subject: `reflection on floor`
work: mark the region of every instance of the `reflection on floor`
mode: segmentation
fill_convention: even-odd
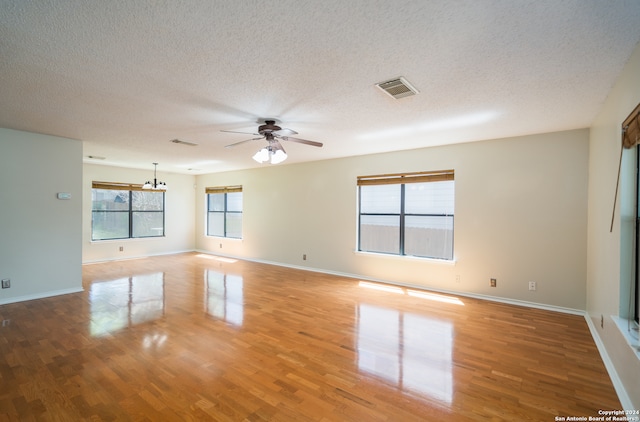
[[[205,282],[206,312],[212,316],[218,318],[235,325],[241,326],[243,321],[243,280],[242,276],[234,275],[228,275],[223,272],[212,270],[205,270]]]
[[[597,416],[600,409],[620,409],[620,404],[583,317],[484,301],[197,253],[171,255],[83,266],[85,292],[0,306],[0,420],[105,420],[334,421],[463,421],[514,420],[551,421],[557,417]]]
[[[158,319],[164,314],[165,303],[164,296],[164,273],[152,273],[93,283],[90,287],[89,298],[91,309],[91,325],[90,332],[92,336],[100,336],[137,324]]]
[[[380,377],[396,385],[400,390],[411,390],[447,404],[451,403],[453,394],[452,381],[452,354],[453,328],[451,323],[382,307],[365,304],[359,304],[357,317],[358,333],[357,341],[358,367],[361,371]]]

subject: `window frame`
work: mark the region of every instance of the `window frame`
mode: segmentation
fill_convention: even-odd
[[[633,305],[633,315],[629,316],[638,324],[640,324],[640,248],[637,247],[640,245],[640,146],[636,145],[636,150],[635,154],[636,158],[635,169],[635,223],[634,227],[635,235],[635,244],[633,261],[634,271],[634,278],[632,281],[632,286],[633,298],[629,298]]]
[[[207,187],[205,189],[205,200],[206,204],[205,217],[205,236],[232,239],[237,239],[241,240],[243,237],[242,229],[243,215],[243,209],[239,211],[229,210],[228,203],[228,194],[233,193],[243,193],[242,187],[240,184],[235,186]],[[227,218],[228,214],[238,214],[241,216],[240,223],[241,221],[240,236],[238,237],[228,235]],[[223,235],[215,234],[210,234],[210,215],[211,213],[222,214],[224,224],[223,231]],[[210,210],[210,199],[209,195],[218,195],[220,194],[224,195],[224,211],[214,211]],[[244,194],[242,199],[244,200]]]
[[[409,257],[421,259],[432,259],[450,262],[454,261],[454,227],[455,211],[451,214],[415,213],[410,213],[406,212],[406,185],[416,183],[455,181],[454,170],[404,173],[365,176],[358,176],[357,180],[358,192],[358,218],[357,251],[363,253],[370,253],[383,254],[392,256]],[[437,257],[409,254],[406,253],[406,217],[435,217],[452,218],[451,258],[441,257]],[[362,216],[397,216],[399,221],[398,226],[398,253],[393,252],[373,251],[363,250],[361,245],[362,221]],[[400,185],[399,209],[398,213],[362,213],[362,186],[371,186],[390,185],[388,184]],[[454,202],[455,200],[455,187],[454,189]]]
[[[110,182],[97,182],[95,180],[92,184],[92,195],[94,190],[105,190],[128,191],[128,210],[95,210],[93,204],[93,199],[92,197],[91,218],[91,241],[96,242],[133,239],[142,239],[162,237],[166,237],[166,217],[165,213],[166,207],[166,195],[164,190],[155,190],[143,189],[142,184],[137,184]],[[126,213],[128,217],[128,223],[127,228],[129,236],[123,237],[94,238],[94,217],[95,213]],[[140,213],[160,213],[162,216],[162,232],[157,235],[136,236],[134,233],[134,215]],[[133,208],[133,192],[135,191],[158,193],[162,193],[162,210],[137,210]]]

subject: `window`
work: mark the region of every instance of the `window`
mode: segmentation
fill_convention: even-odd
[[[156,237],[164,237],[164,205],[165,195],[164,191],[150,191],[141,189],[143,185],[101,182],[93,182],[92,197],[92,240],[101,240],[135,238]]]
[[[213,236],[233,238],[242,238],[242,211],[243,203],[242,186],[232,186],[228,187],[214,187],[206,188],[207,200],[207,221],[206,236]]]
[[[633,298],[629,298],[629,302],[633,304],[633,318],[636,323],[640,323],[640,251],[637,245],[640,245],[640,147],[636,146],[636,179],[635,184],[636,190],[635,192],[636,196],[635,201],[636,199],[635,240],[636,250],[634,258],[635,274],[631,289]]]
[[[359,218],[358,251],[414,256],[449,260],[453,260],[454,190],[454,170],[412,173],[358,177],[359,195]]]
[[[622,188],[623,209],[620,213],[621,217],[635,207],[635,215],[634,224],[629,224],[628,219],[623,217],[621,223],[623,245],[624,243],[622,262],[627,263],[626,251],[634,251],[630,261],[632,266],[622,265],[620,281],[621,301],[620,316],[638,323],[640,319],[640,248],[638,247],[640,238],[640,173],[638,173],[640,166],[640,102],[622,123],[622,150],[620,156],[620,164],[618,176],[619,182],[622,168],[626,166],[623,160],[623,150],[636,148],[635,154],[636,158],[635,167],[635,193],[634,204],[625,205],[626,190]],[[615,198],[619,197],[617,185]],[[611,227],[612,232],[614,222],[612,216]],[[614,199],[614,212],[616,204]],[[635,236],[635,241],[630,240]],[[635,271],[635,277],[632,276]]]

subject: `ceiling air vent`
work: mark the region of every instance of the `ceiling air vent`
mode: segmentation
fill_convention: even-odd
[[[407,81],[402,77],[376,84],[379,88],[394,98],[398,99],[417,94],[419,91],[416,89]]]
[[[195,143],[184,141],[178,139],[174,139],[169,142],[171,142],[177,144],[181,144],[191,146],[196,146],[197,144]]]

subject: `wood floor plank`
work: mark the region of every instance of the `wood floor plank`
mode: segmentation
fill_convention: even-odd
[[[597,416],[598,410],[622,408],[583,317],[367,282],[325,274],[194,253],[166,256],[84,265],[83,274],[84,292],[0,306],[0,411],[0,421],[28,420],[245,421],[553,421],[556,416]]]

